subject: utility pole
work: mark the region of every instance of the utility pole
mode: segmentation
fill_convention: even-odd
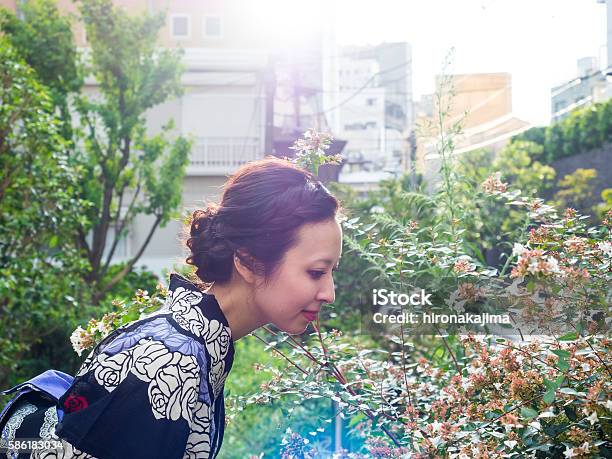
[[[416,148],[417,150],[416,138],[414,128],[410,133],[408,137],[409,146],[410,152],[410,172],[412,191],[415,191],[417,187],[416,166]]]
[[[292,78],[293,100],[294,122],[295,129],[301,133],[301,82],[300,71],[296,63],[297,62],[292,61],[292,67],[291,72]]]
[[[269,155],[273,154],[274,146],[274,103],[276,88],[275,58],[272,53],[268,58],[268,63],[264,72],[265,102],[265,149],[264,154]]]
[[[338,402],[332,400],[332,411],[334,419],[334,453],[340,453],[343,451],[342,438],[342,419],[340,415],[340,411]]]

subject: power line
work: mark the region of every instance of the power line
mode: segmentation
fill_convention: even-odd
[[[391,72],[407,65],[410,65],[412,61],[411,60],[400,63],[396,66],[381,71],[374,74],[360,87],[352,94],[344,100],[336,105],[331,107],[305,116],[319,116],[328,113],[337,109],[341,107],[347,103],[367,88],[370,83],[379,75]],[[291,114],[276,113],[283,116],[291,116]]]
[[[258,97],[255,97],[255,101],[253,111],[250,119],[248,128],[244,140],[241,150],[241,159],[244,155],[253,124],[259,108],[260,102],[264,97]],[[256,94],[261,88],[261,80],[258,73],[255,86],[256,90]]]

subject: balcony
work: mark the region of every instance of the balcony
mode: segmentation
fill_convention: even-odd
[[[244,164],[251,161],[263,158],[263,147],[261,139],[254,137],[208,137],[206,138],[197,138],[193,144],[190,157],[191,160],[186,172],[187,175],[196,176],[222,176],[233,173],[237,169]]]

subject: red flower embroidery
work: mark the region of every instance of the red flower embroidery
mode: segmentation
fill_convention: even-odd
[[[82,396],[70,394],[66,399],[64,403],[65,412],[68,413],[76,412],[88,407],[88,402],[86,398]]]

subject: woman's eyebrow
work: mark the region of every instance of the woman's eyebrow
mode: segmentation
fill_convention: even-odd
[[[323,262],[329,265],[333,264],[333,260],[331,260],[327,258],[323,258],[313,261],[316,262]],[[339,267],[339,261],[341,260],[338,260],[334,267],[337,268]]]

